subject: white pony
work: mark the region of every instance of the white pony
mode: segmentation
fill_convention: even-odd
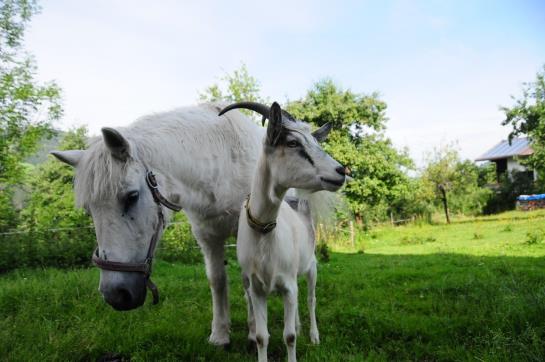
[[[283,337],[288,350],[288,361],[296,361],[296,331],[298,327],[298,294],[297,277],[303,275],[307,276],[308,288],[308,303],[310,318],[310,341],[315,344],[319,343],[319,335],[315,314],[316,259],[314,254],[315,244],[314,230],[307,202],[299,202],[295,211],[283,200],[289,188],[297,188],[313,192],[321,190],[336,191],[345,183],[345,168],[321,149],[318,142],[326,137],[330,129],[328,124],[311,134],[309,125],[294,119],[275,102],[270,109],[269,124],[252,182],[251,192],[244,204],[245,211],[240,214],[237,241],[237,255],[242,271],[249,307],[250,334],[248,339],[256,341],[258,350],[258,358],[260,362],[267,361],[267,348],[269,336],[267,328],[267,296],[274,291],[280,292],[284,300],[284,328]],[[220,114],[241,106],[234,104],[224,109]]]
[[[255,166],[264,129],[239,112],[232,112],[226,117],[218,117],[219,105],[204,104],[199,106],[182,108],[169,112],[143,117],[129,127],[117,129],[102,128],[103,137],[94,139],[87,150],[53,151],[52,155],[75,168],[75,194],[78,205],[85,208],[93,218],[98,244],[96,259],[109,263],[143,266],[151,240],[160,238],[162,232],[161,223],[169,221],[170,211],[158,204],[146,182],[147,171],[155,173],[159,191],[166,199],[182,206],[190,221],[192,229],[204,255],[207,275],[212,293],[213,317],[209,342],[218,345],[228,344],[230,324],[227,281],[224,263],[224,239],[236,234],[241,202],[250,190],[250,179]],[[99,289],[107,303],[117,310],[126,310],[140,307],[146,299],[146,276],[143,272],[109,270],[102,268]]]

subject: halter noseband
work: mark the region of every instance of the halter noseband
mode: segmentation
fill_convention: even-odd
[[[180,211],[182,207],[169,201],[160,193],[155,176],[151,171],[146,171],[146,182],[152,194],[154,200],[157,205],[158,215],[158,222],[153,235],[150,241],[145,261],[141,263],[119,262],[100,259],[98,246],[93,254],[92,259],[93,263],[100,269],[105,270],[123,272],[139,272],[145,275],[147,288],[152,292],[153,298],[153,304],[157,304],[159,300],[159,294],[157,286],[152,282],[150,278],[152,270],[153,255],[161,232],[165,226],[164,216],[162,210],[162,205],[174,211]]]

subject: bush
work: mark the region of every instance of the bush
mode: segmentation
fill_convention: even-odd
[[[5,272],[16,268],[25,267],[41,267],[52,266],[64,268],[78,266],[91,266],[91,254],[96,246],[95,232],[93,228],[81,228],[83,229],[63,230],[34,230],[19,234],[15,234],[3,235],[0,240],[0,272]]]
[[[326,263],[330,261],[330,257],[329,248],[325,241],[320,241],[316,246],[316,254],[318,255],[318,259],[320,262],[324,262]]]
[[[524,194],[531,194],[545,192],[545,187],[538,183],[534,182],[533,177],[529,172],[513,172],[510,177],[503,175],[500,180],[499,187],[487,203],[484,209],[484,214],[492,214],[515,209],[517,196]]]
[[[527,233],[527,237],[526,242],[528,245],[532,245],[537,244],[543,242],[544,238],[543,234],[544,234],[543,230],[535,230],[537,231],[532,231]]]
[[[184,213],[178,213],[171,220],[172,224],[166,229],[157,252],[157,256],[167,261],[178,261],[186,263],[192,263],[201,262],[203,259],[198,245],[196,240],[191,232],[191,227]]]

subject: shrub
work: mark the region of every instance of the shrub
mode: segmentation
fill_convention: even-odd
[[[199,247],[196,240],[191,232],[191,228],[186,216],[182,213],[178,213],[171,220],[172,224],[166,229],[157,252],[157,256],[168,261],[178,261],[188,263],[194,263],[202,261],[202,258]]]
[[[543,242],[544,238],[543,234],[543,230],[539,230],[535,231],[532,231],[527,233],[527,237],[526,242],[528,245],[532,245],[537,244]]]
[[[328,262],[330,261],[330,257],[329,248],[325,241],[319,241],[317,244],[316,248],[316,252],[318,256],[319,261],[324,262]]]

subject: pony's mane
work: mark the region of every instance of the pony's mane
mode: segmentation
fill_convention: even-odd
[[[74,187],[76,198],[76,203],[78,207],[86,207],[90,200],[103,200],[110,199],[117,194],[122,185],[122,181],[125,177],[127,168],[131,161],[130,159],[126,162],[122,162],[114,158],[104,143],[101,138],[96,137],[91,140],[89,148],[86,151],[83,158],[78,166],[74,182]]]

